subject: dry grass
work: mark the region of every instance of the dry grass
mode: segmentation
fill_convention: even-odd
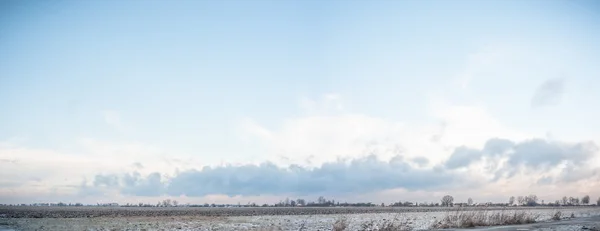
[[[298,231],[303,231],[307,230],[306,224],[308,219],[312,218],[312,216],[310,216],[308,217],[301,222],[303,223],[301,223],[299,228]]]
[[[408,222],[404,221],[396,222],[388,221],[384,221],[380,228],[377,230],[382,231],[411,231],[413,227],[409,226]]]
[[[494,211],[492,212],[483,210],[479,211],[461,211],[459,210],[453,213],[449,213],[440,221],[434,223],[432,228],[440,229],[449,228],[468,228],[480,226],[510,225],[521,224],[535,223],[539,215],[535,215],[529,212],[521,211],[508,212],[504,211]]]
[[[395,222],[391,220],[384,220],[381,224],[377,224],[373,221],[366,222],[361,225],[361,229],[359,230],[366,231],[411,231],[413,227],[409,226],[408,222],[398,222],[396,219],[396,222]]]
[[[562,213],[561,211],[557,211],[553,214],[552,219],[552,220],[557,221],[561,220]]]
[[[259,228],[255,230],[257,231],[282,231],[283,229],[279,227],[262,227],[264,228]]]
[[[360,226],[359,230],[364,231],[411,231],[413,228],[409,224],[409,222],[398,219],[398,215],[392,220],[384,220],[380,223],[373,220],[365,222]],[[347,229],[348,227],[347,219],[345,217],[341,217],[334,222],[332,231],[342,231]]]
[[[335,231],[345,231],[348,226],[348,225],[347,221],[345,217],[341,217],[334,222],[332,230]]]

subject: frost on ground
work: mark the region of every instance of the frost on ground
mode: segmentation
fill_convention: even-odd
[[[367,213],[320,215],[270,215],[248,216],[218,216],[214,217],[202,216],[170,216],[148,217],[137,216],[127,217],[65,218],[0,218],[0,224],[6,224],[21,230],[331,230],[335,221],[345,219],[346,230],[371,230],[387,222],[402,223],[405,228],[415,230],[424,230],[431,229],[435,223],[457,211],[433,211],[431,212],[407,212],[385,213]],[[600,216],[600,208],[576,208],[560,209],[563,219],[572,216],[579,217]],[[551,221],[557,210],[553,209],[530,209],[528,210],[517,210],[534,214],[537,221]],[[516,210],[503,210],[495,209],[485,211],[491,213],[500,211],[504,213],[516,212]]]

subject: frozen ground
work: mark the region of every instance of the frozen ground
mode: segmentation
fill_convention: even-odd
[[[437,211],[433,210],[422,211],[398,210],[383,212],[379,211],[371,213],[293,215],[267,215],[245,216],[213,216],[187,215],[180,213],[182,215],[154,216],[140,216],[136,213],[132,216],[112,216],[90,217],[58,218],[0,218],[0,226],[8,226],[17,230],[301,230],[302,226],[306,230],[331,230],[333,222],[338,219],[345,219],[349,225],[347,230],[361,230],[361,226],[366,223],[371,222],[378,224],[386,220],[392,220],[396,222],[403,222],[415,230],[423,230],[430,229],[433,223],[447,214],[456,211],[441,209]],[[600,207],[590,207],[588,208],[566,208],[560,209],[564,216],[570,216],[572,212],[578,220],[587,217],[600,216]],[[538,208],[525,210],[539,216],[537,220],[541,222],[549,221],[557,209]],[[582,230],[575,224],[566,224],[565,227],[577,227],[572,230]],[[517,210],[502,210],[508,214]],[[489,209],[490,212],[502,209]]]

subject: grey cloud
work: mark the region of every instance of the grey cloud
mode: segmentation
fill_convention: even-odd
[[[134,164],[133,162],[133,166],[139,169],[141,169],[145,167],[139,162],[135,162]]]
[[[79,187],[79,195],[100,195],[104,193],[103,189],[118,189],[121,193],[126,195],[149,196],[159,196],[165,193],[165,186],[162,180],[161,174],[157,173],[153,173],[147,176],[143,177],[137,172],[135,170],[134,172],[121,175],[113,174],[99,174],[95,176],[91,186],[88,185],[86,180],[83,181]]]
[[[514,142],[510,141],[511,140],[497,138],[493,138],[489,140],[485,144],[484,148],[484,152],[488,154],[493,156],[500,155],[504,153],[514,146]]]
[[[514,153],[510,157],[509,163],[513,165],[523,165],[534,168],[539,168],[556,166],[563,161],[569,161],[573,163],[579,164],[589,159],[598,149],[596,145],[590,142],[586,143],[566,144],[555,142],[550,142],[540,139],[534,139],[532,140],[528,140],[518,144],[513,147]]]
[[[447,161],[446,160],[445,166],[450,169],[455,169],[457,168],[469,166],[471,163],[476,161],[480,159],[482,155],[481,151],[462,146],[457,148],[456,148]]]
[[[146,177],[142,177],[137,171],[132,174],[126,174],[122,177],[123,181],[123,187],[121,188],[121,192],[128,195],[147,196],[158,196],[164,194],[164,185],[161,179],[161,174],[156,172],[151,174]]]
[[[462,167],[467,167],[472,163],[480,160],[484,156],[497,156],[505,154],[509,150],[514,147],[515,143],[507,139],[493,138],[487,141],[484,146],[483,150],[472,149],[462,146],[455,149],[448,160],[446,161],[445,166],[450,169],[454,169]]]
[[[427,158],[423,157],[416,157],[412,159],[412,162],[416,163],[418,166],[422,167],[426,166],[429,162],[429,160]]]
[[[483,150],[479,150],[462,147],[456,148],[451,156],[446,163],[447,167],[452,168],[468,166],[471,163],[478,160],[483,156],[508,156],[508,163],[512,166],[524,165],[533,168],[550,167],[555,166],[563,161],[569,161],[575,163],[581,163],[592,157],[594,153],[598,151],[598,147],[592,142],[584,142],[573,144],[569,144],[549,141],[541,139],[537,139],[527,140],[519,143],[515,143],[509,140],[493,138],[487,141]]]
[[[78,195],[83,196],[87,196],[102,195],[103,193],[103,192],[100,187],[96,186],[89,186],[87,185],[87,181],[88,180],[84,179],[81,184],[77,187],[78,189]]]
[[[571,163],[566,166],[561,172],[558,177],[558,182],[576,182],[585,179],[595,179],[596,181],[600,181],[600,169],[594,168],[590,168],[586,166],[582,166],[579,164],[573,164]]]
[[[364,193],[388,189],[401,188],[410,190],[439,188],[456,183],[457,175],[443,168],[425,169],[416,169],[399,157],[394,158],[389,161],[382,161],[373,156],[347,161],[337,161],[325,163],[319,167],[309,168],[294,165],[284,168],[268,162],[257,165],[251,165],[210,167],[206,166],[198,170],[189,170],[181,172],[165,182],[161,182],[161,175],[157,173],[142,178],[139,173],[128,174],[120,176],[120,189],[122,193],[131,195],[150,196],[165,194],[176,196],[184,195],[189,196],[202,196],[211,194],[242,195],[259,195],[292,193],[297,194],[326,193]]]
[[[565,81],[561,77],[556,79],[550,79],[546,81],[541,85],[537,88],[531,100],[531,107],[535,108],[536,107],[556,105],[560,102],[564,89]]]
[[[319,194],[367,193],[390,189],[402,188],[410,190],[444,189],[476,183],[456,169],[467,166],[486,158],[489,172],[496,175],[495,180],[512,177],[523,170],[531,170],[543,172],[565,163],[574,166],[582,166],[599,150],[595,143],[587,142],[571,144],[537,139],[515,142],[504,139],[495,138],[487,141],[482,149],[462,147],[456,148],[444,165],[430,168],[421,168],[429,163],[424,157],[407,160],[398,155],[389,161],[383,161],[372,156],[350,160],[341,160],[325,163],[318,167],[311,168],[294,165],[284,168],[268,162],[257,165],[226,166],[210,167],[206,166],[180,172],[171,177],[167,178],[158,173],[143,176],[136,172],[120,175],[99,175],[95,177],[92,186],[82,185],[81,190],[95,193],[94,188],[110,188],[118,190],[127,195],[150,196],[168,195],[177,196],[185,195],[192,197],[212,194],[239,195],[263,195],[296,194],[300,195]],[[561,175],[538,179],[539,183],[570,181],[598,176],[598,171],[574,167],[565,170]],[[415,162],[421,167],[412,167]]]
[[[431,142],[438,143],[443,137],[444,136],[447,125],[446,122],[442,122],[440,126],[440,132],[438,134],[434,134],[430,139]]]
[[[550,141],[539,139],[532,139],[517,143],[509,140],[495,138],[487,141],[482,150],[463,147],[457,147],[446,162],[445,167],[449,169],[454,169],[462,167],[467,167],[486,156],[491,157],[505,157],[507,161],[502,168],[497,170],[493,168],[496,176],[494,180],[504,177],[509,178],[515,176],[521,169],[543,171],[557,167],[561,163],[571,164],[577,166],[582,166],[599,150],[597,145],[592,142],[582,142],[573,144]]]
[[[117,176],[113,175],[104,175],[98,174],[100,175],[96,175],[94,179],[93,185],[97,187],[100,186],[106,186],[110,187],[118,185],[118,180]]]
[[[379,160],[373,156],[357,159],[347,163],[340,161],[326,163],[317,168],[311,169],[293,165],[288,168],[281,168],[269,163],[258,165],[228,166],[212,168],[206,167],[200,171],[195,170],[183,172],[171,180],[167,193],[174,195],[200,196],[209,194],[222,193],[229,195],[251,195],[289,193],[344,193],[348,192],[359,193],[397,188],[404,188],[410,190],[432,188],[449,184],[455,180],[454,174],[441,171],[415,169],[398,157],[394,158],[388,162]]]

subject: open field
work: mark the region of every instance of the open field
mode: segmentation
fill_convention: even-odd
[[[462,220],[465,214],[484,215],[488,217],[500,215],[510,217],[516,214],[522,214],[535,219],[536,222],[550,222],[557,211],[561,212],[560,220],[569,220],[572,214],[575,218],[594,217],[600,216],[600,207],[573,207],[551,208],[542,207],[532,208],[472,208],[457,210],[457,208],[401,208],[379,207],[363,208],[359,207],[339,208],[187,208],[183,207],[173,208],[109,208],[87,207],[3,207],[0,210],[0,225],[6,225],[19,230],[331,230],[336,221],[344,220],[346,230],[373,230],[387,222],[402,224],[403,230],[425,230],[435,228],[454,228],[450,226],[442,227],[438,225],[446,219],[461,217]]]

